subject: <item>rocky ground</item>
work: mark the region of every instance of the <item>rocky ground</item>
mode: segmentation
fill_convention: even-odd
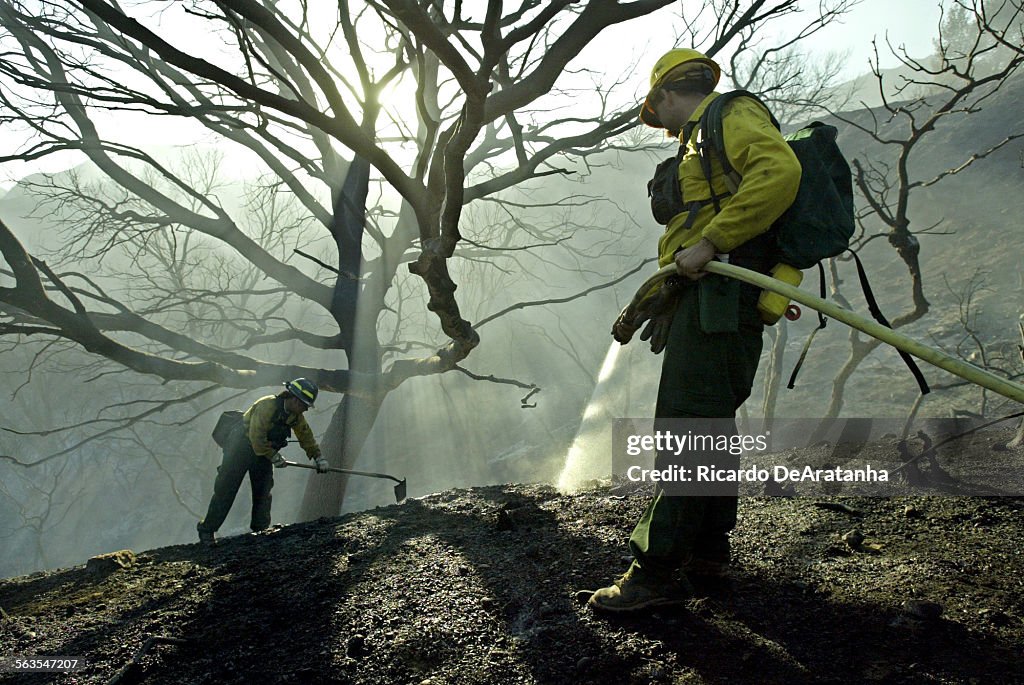
[[[543,485],[510,485],[444,492],[389,507],[222,540],[216,546],[184,545],[153,550],[102,568],[79,567],[0,581],[0,656],[71,655],[85,658],[87,666],[76,674],[0,674],[1,683],[353,683],[378,685],[400,683],[1007,683],[1024,681],[1021,656],[1024,645],[1024,499],[1011,497],[813,498],[744,497],[734,538],[735,566],[728,581],[700,584],[687,606],[633,618],[595,616],[577,597],[577,590],[604,585],[627,566],[625,539],[644,503],[644,497],[612,494],[605,485],[566,497]]]

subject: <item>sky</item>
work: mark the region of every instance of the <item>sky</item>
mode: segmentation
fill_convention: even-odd
[[[930,53],[939,17],[938,3],[933,0],[863,0],[847,16],[842,24],[828,27],[807,39],[803,45],[812,57],[832,51],[851,51],[844,76],[849,79],[867,73],[872,37],[878,37],[881,45],[887,34],[894,46],[904,45],[910,55],[922,57]],[[584,53],[589,67],[617,76],[631,64],[638,64],[642,73],[637,77],[639,91],[646,80],[645,65],[674,45],[679,22],[665,21],[665,13],[624,24],[621,29],[608,30]],[[68,153],[31,163],[14,162],[0,165],[0,190],[7,190],[21,177],[41,171],[60,171],[76,164],[77,158]],[[117,123],[120,141],[130,145],[146,145],[155,142],[151,125],[142,125],[142,118]],[[161,121],[160,143],[170,145],[191,144],[195,129],[191,126],[177,125],[165,119]],[[20,137],[11,131],[0,129],[0,154],[9,154],[19,147]],[[800,15],[776,23],[782,30],[795,31],[803,24]],[[691,0],[681,0],[667,15],[675,16],[701,3]],[[880,56],[882,68],[896,66],[896,60],[882,44]],[[801,3],[810,11],[817,6],[816,0]]]
[[[940,14],[938,0],[863,0],[844,16],[842,23],[834,23],[803,40],[800,45],[813,57],[831,52],[849,51],[850,55],[844,78],[851,79],[869,72],[869,59],[873,54],[871,42],[876,36],[879,40],[879,54],[882,68],[895,67],[898,63],[884,44],[887,34],[894,47],[904,46],[910,56],[925,57],[933,51],[932,39],[936,36]],[[668,22],[660,15],[625,24],[626,32],[608,31],[598,52],[608,55],[609,69],[624,61],[627,55],[635,53],[650,58],[641,60],[642,65],[654,60],[675,43],[679,22]],[[794,33],[804,26],[808,17],[818,6],[818,0],[800,0],[802,12],[772,21],[769,26],[783,33]],[[681,8],[700,7],[700,0],[682,0],[671,8],[674,16],[678,16]]]
[[[842,23],[828,27],[806,40],[805,47],[811,54],[832,51],[850,51],[851,55],[845,76],[852,79],[869,71],[868,58],[872,56],[871,39],[877,37],[882,68],[890,68],[899,64],[883,43],[887,35],[894,47],[905,46],[908,54],[915,57],[925,57],[933,51],[932,41],[936,37],[940,14],[938,1],[930,0],[865,0],[852,11]]]

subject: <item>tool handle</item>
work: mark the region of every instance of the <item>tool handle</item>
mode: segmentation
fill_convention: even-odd
[[[315,465],[311,464],[306,464],[285,460],[283,464],[287,467],[296,467],[310,469],[316,469]]]
[[[332,472],[388,479],[395,481],[397,483],[402,483],[403,481],[393,476],[387,474],[343,469],[331,467],[326,470]],[[303,464],[298,462],[286,461],[284,466],[293,466],[301,468],[311,469],[315,470],[317,466],[310,464]]]

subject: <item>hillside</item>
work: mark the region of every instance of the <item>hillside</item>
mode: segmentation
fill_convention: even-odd
[[[356,683],[365,685],[465,683],[1019,683],[1019,656],[1024,645],[1024,558],[1020,546],[1024,498],[927,497],[878,499],[743,498],[734,539],[735,567],[729,580],[701,586],[685,607],[638,618],[596,617],[582,602],[579,590],[603,585],[625,568],[626,538],[645,501],[643,496],[611,494],[605,485],[566,497],[543,485],[509,485],[450,491],[339,518],[274,528],[262,534],[227,538],[215,546],[177,545],[139,554],[134,564],[111,571],[91,571],[83,566],[0,581],[0,657],[47,655],[80,656],[88,662],[83,671],[68,675],[0,674],[0,683]],[[995,450],[1009,439],[1010,431],[999,431],[983,444]],[[842,536],[856,528],[864,543],[847,543]]]
[[[611,344],[609,324],[653,267],[647,267],[617,286],[562,305],[521,310],[482,329],[483,342],[472,355],[468,370],[540,385],[536,408],[521,407],[519,388],[479,382],[457,373],[413,379],[387,399],[357,468],[401,474],[417,496],[449,488],[558,478]],[[71,564],[105,549],[155,547],[191,540],[221,457],[208,437],[217,413],[209,410],[188,433],[177,428],[206,405],[167,410],[144,430],[144,447],[165,446],[161,467],[144,449],[92,442],[70,460],[77,489],[60,488],[57,507],[47,507],[36,489],[52,487],[42,475],[39,483],[4,474],[13,498],[0,498],[0,520],[13,522],[0,552],[0,577]],[[966,356],[980,354],[963,330],[957,298],[977,275],[985,280],[973,295],[973,325],[991,363],[1007,374],[1020,374],[1018,321],[1024,289],[1019,230],[1015,218],[1024,213],[1020,139],[958,175],[914,192],[910,206],[913,231],[938,223],[935,233],[920,236],[929,315],[902,331],[918,340]],[[623,212],[580,208],[566,224],[608,222],[623,239],[610,254],[581,274],[570,268],[500,289],[507,302],[494,300],[477,275],[460,281],[470,320],[478,320],[512,303],[574,295],[624,272],[652,254],[661,227],[650,221],[644,189],[655,159],[674,153],[668,140],[657,155],[618,149],[594,165],[584,185],[560,184],[545,176],[531,200],[540,204],[577,192],[609,199]],[[30,384],[2,406],[9,423],[39,431],[95,419],[95,398],[118,398],[126,386],[116,374],[94,378],[89,359],[72,350],[57,364],[35,366]],[[928,179],[1024,127],[1024,78],[1016,77],[975,115],[951,117],[924,139],[911,161],[915,176]],[[917,385],[890,348],[873,353],[847,386],[842,416],[902,417],[917,399]],[[850,353],[849,330],[835,322],[817,336],[794,390],[782,390],[776,410],[778,416],[817,417],[828,404],[836,371]],[[661,360],[636,341],[622,353],[615,385],[601,391],[619,401],[610,417],[651,415]],[[875,240],[862,253],[883,311],[893,320],[910,307],[907,270],[884,240]],[[927,365],[923,371],[936,389],[920,409],[920,416],[949,416],[954,409],[996,416],[1014,410],[990,395],[986,406],[978,390],[952,386],[957,379]],[[0,198],[0,216],[30,245],[62,243],[47,209],[26,220],[39,202],[25,183]],[[290,474],[275,485],[275,521],[293,520],[306,480]],[[45,337],[9,350],[2,366],[14,395]],[[893,160],[891,153],[844,124],[839,141],[849,158]],[[817,320],[805,310],[802,320],[786,325],[788,340],[781,370],[787,377]],[[4,434],[4,453],[44,456],[64,447],[56,434],[42,440]],[[361,509],[389,501],[387,489],[366,485],[350,488],[347,508]],[[771,340],[766,340],[761,371],[746,409],[753,417],[761,413]],[[137,376],[130,399],[165,399],[171,387]],[[867,314],[851,263],[839,265],[853,307]],[[41,532],[32,523],[69,506],[72,513]],[[324,352],[302,347],[302,363],[333,365]],[[238,506],[227,530],[246,527],[244,506]],[[323,434],[332,413],[310,417],[317,435]],[[113,293],[132,286],[104,279],[100,272],[92,275]],[[267,391],[255,388],[250,395],[233,402],[240,409]],[[439,334],[436,321],[427,317],[423,339]],[[817,291],[817,276],[807,273],[803,288]],[[873,114],[862,110],[849,115],[864,124]],[[894,134],[898,122],[888,122],[882,134]],[[87,178],[93,171],[84,166],[75,172]]]

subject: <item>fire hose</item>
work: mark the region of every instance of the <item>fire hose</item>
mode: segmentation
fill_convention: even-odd
[[[742,281],[779,294],[813,309],[930,364],[1019,403],[1024,403],[1024,385],[1001,377],[942,351],[932,348],[894,330],[772,277],[727,263],[712,261],[704,267],[706,271]],[[626,311],[634,311],[639,303],[669,276],[678,272],[674,263],[662,268],[644,282],[637,292]]]

